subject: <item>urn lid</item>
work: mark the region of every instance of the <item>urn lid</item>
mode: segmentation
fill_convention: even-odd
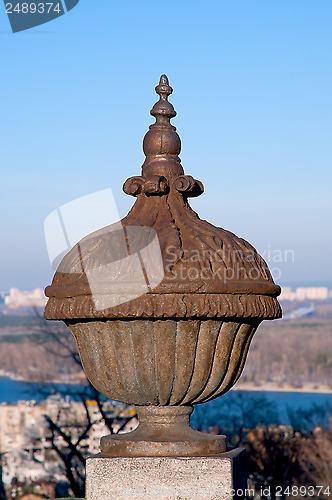
[[[142,167],[142,175],[127,179],[123,186],[124,192],[137,198],[128,215],[117,223],[95,232],[84,238],[64,256],[56,272],[51,285],[46,288],[45,293],[49,298],[45,311],[45,318],[69,320],[103,318],[154,318],[250,318],[254,320],[273,319],[281,316],[280,306],[276,298],[280,293],[280,287],[275,284],[265,261],[249,243],[230,232],[202,220],[190,207],[187,199],[203,194],[203,184],[189,175],[185,175],[179,157],[181,142],[175,128],[169,120],[177,115],[167,97],[173,92],[166,76],[162,75],[156,89],[159,99],[150,112],[156,120],[144,137],[143,148],[146,158]]]

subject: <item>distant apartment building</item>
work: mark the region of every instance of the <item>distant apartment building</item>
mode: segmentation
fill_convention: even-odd
[[[280,296],[280,300],[298,301],[313,300],[311,301],[322,300],[327,300],[328,298],[332,298],[332,292],[326,287],[299,287],[294,291],[292,291],[291,287],[282,287],[282,291]]]
[[[16,288],[11,288],[8,294],[4,298],[4,302],[7,307],[13,309],[21,307],[43,307],[46,305],[47,299],[44,294],[43,290],[41,288],[37,288],[31,291],[22,291]]]
[[[46,423],[43,416],[44,409],[33,402],[20,401],[16,404],[0,404],[0,452],[2,456],[3,468],[2,467],[3,480],[5,484],[9,484],[14,476],[20,481],[28,480],[33,481],[45,472],[41,462],[45,457],[41,450],[47,448],[43,445]],[[32,452],[39,461],[31,459]]]
[[[14,477],[21,482],[32,482],[42,480],[66,481],[58,456],[52,447],[51,432],[44,415],[47,415],[63,429],[75,442],[86,425],[86,413],[85,408],[87,408],[92,425],[87,435],[81,442],[80,449],[84,456],[92,455],[99,452],[100,438],[110,432],[101,416],[97,403],[93,401],[80,402],[72,402],[55,395],[40,403],[33,401],[20,401],[16,403],[0,403],[0,454],[2,458],[2,468],[3,482],[8,486]],[[104,403],[104,410],[108,417],[113,417],[112,432],[129,432],[137,426],[138,422],[133,409],[124,405],[117,404],[114,408],[109,401]],[[57,436],[55,443],[58,449],[67,445],[61,436]],[[128,417],[133,417],[128,421]]]

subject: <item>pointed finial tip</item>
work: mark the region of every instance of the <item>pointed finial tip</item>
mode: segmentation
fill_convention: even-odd
[[[162,75],[161,75],[159,83],[159,85],[169,85],[168,77],[164,74]]]
[[[167,76],[163,74],[160,78],[159,84],[155,89],[157,94],[162,98],[167,98],[171,93],[172,95],[173,89],[170,87],[168,78]]]

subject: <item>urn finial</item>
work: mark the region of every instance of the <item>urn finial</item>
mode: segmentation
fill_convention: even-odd
[[[154,175],[162,175],[169,179],[175,176],[182,175],[183,171],[180,161],[179,154],[181,150],[181,142],[174,126],[170,123],[170,119],[176,116],[176,112],[173,106],[168,100],[168,96],[172,94],[173,90],[170,86],[166,75],[162,75],[158,84],[155,89],[159,96],[159,100],[154,105],[149,113],[156,118],[156,122],[150,126],[148,131],[144,138],[143,144],[143,148],[146,158],[142,168],[142,175],[145,177],[150,177]]]
[[[204,189],[203,184],[199,181],[190,176],[184,174],[179,155],[181,148],[181,142],[180,138],[176,132],[176,128],[170,123],[171,118],[175,117],[177,113],[174,109],[173,105],[168,101],[168,96],[172,94],[173,90],[170,86],[166,75],[162,75],[158,84],[155,88],[156,92],[159,96],[159,100],[154,105],[149,113],[157,119],[154,124],[150,125],[149,130],[146,134],[143,141],[143,148],[146,158],[142,167],[142,175],[129,178],[124,184],[123,189],[125,193],[133,196],[137,196],[143,193],[149,196],[154,195],[162,196],[168,194],[171,190],[176,191],[181,194],[184,198],[198,196],[203,193]]]
[[[156,117],[156,123],[159,124],[163,123],[164,127],[170,125],[171,129],[176,130],[170,123],[170,118],[176,117],[176,112],[172,104],[168,102],[168,96],[173,93],[173,89],[169,85],[168,79],[166,75],[161,75],[159,83],[155,88],[156,93],[160,96],[159,101],[155,104],[150,112],[152,116]],[[166,119],[162,120],[165,116]]]

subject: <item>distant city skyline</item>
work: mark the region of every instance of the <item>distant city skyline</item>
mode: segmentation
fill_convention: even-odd
[[[153,119],[148,113],[157,98],[154,89],[162,72],[167,74],[174,92],[170,99],[179,115],[173,121],[182,140],[181,163],[187,173],[204,182],[205,193],[190,203],[201,217],[246,239],[266,258],[270,249],[268,262],[277,283],[301,282],[306,284],[332,281],[331,254],[332,177],[331,124],[332,106],[331,27],[332,3],[328,0],[317,3],[295,0],[291,3],[235,0],[231,2],[168,2],[166,19],[163,5],[151,1],[116,3],[100,0],[97,7],[82,0],[72,11],[46,25],[16,34],[11,33],[6,15],[0,16],[0,30],[2,58],[1,155],[0,197],[2,204],[0,223],[2,242],[0,253],[0,291],[15,287],[26,290],[49,285],[54,272],[48,260],[43,231],[44,219],[60,206],[82,196],[111,187],[121,218],[129,210],[134,200],[122,193],[122,184],[128,177],[139,174],[143,162],[142,139]],[[286,252],[293,252],[294,259],[285,261]],[[272,260],[278,252],[282,261]]]

